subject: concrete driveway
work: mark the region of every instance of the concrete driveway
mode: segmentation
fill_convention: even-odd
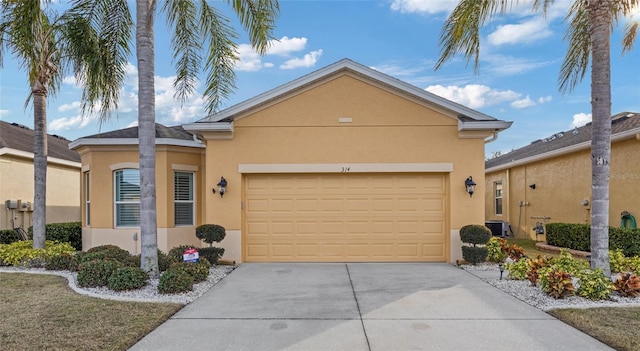
[[[448,264],[405,263],[251,264],[245,263],[201,297],[184,308],[134,346],[131,350],[320,350],[555,350],[608,350],[607,346],[535,308],[493,287],[471,274]]]

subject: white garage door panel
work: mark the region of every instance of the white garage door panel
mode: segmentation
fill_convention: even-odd
[[[445,179],[443,175],[425,174],[272,174],[265,175],[253,174],[245,177],[245,208],[244,253],[246,261],[315,261],[319,262],[346,261],[445,261],[445,224],[446,198]]]

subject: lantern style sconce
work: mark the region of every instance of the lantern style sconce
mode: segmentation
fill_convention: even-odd
[[[222,199],[226,191],[227,186],[227,182],[225,178],[223,177],[222,176],[220,180],[217,184],[218,190]],[[214,187],[212,190],[214,194],[216,193],[216,189]]]
[[[468,194],[472,197],[475,190],[476,183],[473,181],[471,176],[469,176],[465,181],[465,187]]]

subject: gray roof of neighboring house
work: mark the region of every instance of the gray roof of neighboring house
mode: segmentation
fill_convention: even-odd
[[[0,121],[0,148],[8,148],[33,154],[34,148],[34,130],[19,124]],[[76,151],[70,150],[68,146],[70,141],[60,136],[48,134],[47,140],[48,150],[48,156],[51,157],[74,162],[80,162],[80,156]]]
[[[180,126],[176,126],[168,127],[158,123],[155,123],[155,138],[164,138],[190,141],[194,140],[193,134],[189,133]],[[92,135],[80,138],[81,139],[138,139],[138,126],[133,127]]]
[[[581,127],[570,130],[557,133],[547,138],[536,140],[525,146],[489,160],[485,162],[485,169],[489,169],[532,157],[539,156],[557,151],[581,144],[591,142],[591,137],[592,125],[589,123]],[[640,133],[640,113],[628,112],[622,112],[611,117],[612,121],[612,127],[611,132],[612,138],[619,134],[637,129]]]

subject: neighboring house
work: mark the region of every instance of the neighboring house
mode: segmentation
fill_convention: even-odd
[[[26,230],[33,224],[34,178],[33,154],[34,140],[34,130],[19,124],[0,121],[0,200],[3,204],[4,210],[0,216],[0,229],[16,228],[20,227]],[[68,149],[69,141],[56,135],[48,135],[48,166],[47,170],[46,219],[48,223],[80,221],[80,157],[78,153]]]
[[[461,256],[458,229],[464,225],[484,222],[484,143],[511,125],[440,97],[352,61],[345,59],[191,124],[181,126],[198,137],[180,130],[180,135],[162,136],[161,130],[179,130],[158,125],[157,177],[158,243],[162,251],[183,243],[195,243],[194,227],[201,224],[220,224],[228,230],[223,243],[226,258],[248,262],[285,261],[335,262],[356,261],[421,261],[452,262]],[[90,193],[90,211],[85,210],[83,243],[85,248],[105,243],[117,244],[133,252],[139,249],[135,212],[140,207],[136,201],[137,151],[135,129],[113,132],[126,134],[119,138],[110,133],[78,139],[69,147],[80,152],[86,181],[85,200]],[[478,185],[477,194],[471,198],[466,191],[465,181],[470,175]],[[222,176],[228,182],[223,197],[217,186]],[[182,217],[191,203],[193,221],[189,222]],[[133,194],[132,202],[124,199]]]
[[[537,237],[533,229],[537,223],[562,222],[571,223],[590,223],[591,195],[591,123],[581,127],[558,133],[546,139],[534,141],[529,145],[489,160],[485,164],[486,221],[507,221],[516,237],[529,238],[533,239]],[[611,226],[620,226],[620,216],[622,211],[627,211],[636,216],[640,215],[640,121],[640,113],[623,112],[612,117],[612,142],[610,168],[610,179],[609,214]]]

